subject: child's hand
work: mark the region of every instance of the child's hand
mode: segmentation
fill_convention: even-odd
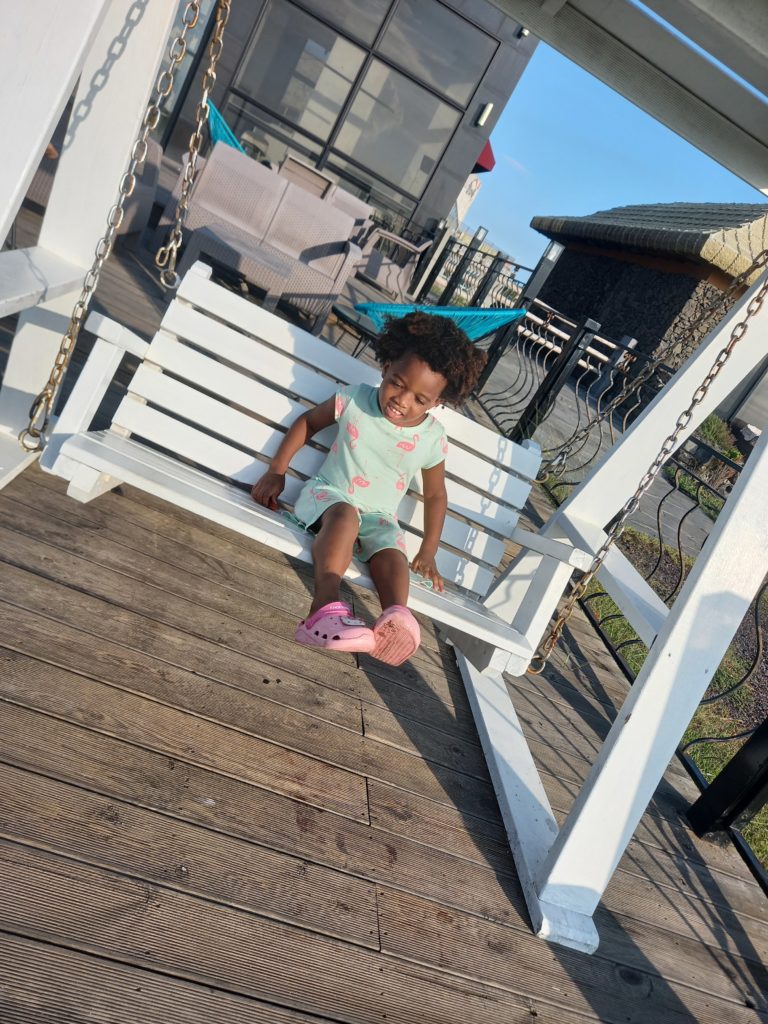
[[[251,492],[252,498],[261,505],[276,512],[279,508],[277,499],[284,489],[285,483],[285,475],[268,470],[254,485]]]
[[[434,556],[430,556],[419,552],[415,557],[411,566],[413,572],[424,577],[429,579],[432,583],[434,589],[440,592],[444,592],[444,582],[435,564]]]

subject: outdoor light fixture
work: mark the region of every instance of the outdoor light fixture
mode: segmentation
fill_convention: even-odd
[[[521,26],[517,32],[515,36],[519,39],[526,38],[529,34],[529,29],[525,27]]]
[[[475,123],[475,125],[479,127],[484,126],[494,107],[494,102],[488,102],[483,107]]]

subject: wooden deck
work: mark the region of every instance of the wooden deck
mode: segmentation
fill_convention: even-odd
[[[672,764],[595,917],[602,943],[590,958],[533,937],[470,712],[451,654],[427,624],[420,654],[402,668],[297,647],[290,637],[309,600],[307,567],[127,487],[84,507],[66,498],[64,484],[34,468],[0,492],[1,717],[0,1021],[4,1024],[311,1024],[572,1022],[752,1024],[768,1020],[768,917],[765,898],[731,846],[696,839],[679,817],[696,791],[680,767]],[[556,814],[566,813],[627,687],[598,638],[579,614],[547,675],[509,680]],[[155,326],[163,304],[143,259],[128,251],[119,252],[98,295],[101,306],[145,334]],[[371,596],[356,590],[352,598],[364,615],[375,611]]]

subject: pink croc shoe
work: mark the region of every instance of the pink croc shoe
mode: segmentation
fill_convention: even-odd
[[[373,631],[360,619],[353,617],[350,606],[343,602],[333,602],[322,607],[300,623],[295,633],[295,641],[303,645],[345,652],[371,652],[375,644]]]
[[[407,607],[400,605],[394,605],[385,609],[374,625],[373,632],[376,642],[372,652],[372,656],[386,663],[397,666],[403,663],[418,649],[420,642],[420,628],[418,622]]]

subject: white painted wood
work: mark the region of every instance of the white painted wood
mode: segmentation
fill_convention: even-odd
[[[506,621],[514,624],[515,629],[524,634],[535,648],[546,629],[572,575],[573,569],[561,559],[524,549],[512,561],[506,570],[498,578],[484,600],[485,605]]]
[[[532,551],[550,556],[568,565],[585,571],[591,563],[593,556],[588,552],[575,547],[570,544],[557,541],[539,534],[518,527],[510,534],[510,541]]]
[[[244,491],[149,448],[132,438],[123,438],[109,432],[93,432],[71,436],[62,446],[62,456],[129,484],[307,562],[311,562],[312,536],[291,526],[279,515],[257,506]],[[513,655],[514,671],[523,672],[532,654],[528,644],[496,616],[489,612],[477,601],[454,592],[442,594],[418,586],[412,588],[409,606],[441,623],[470,630],[485,641]],[[347,574],[349,579],[371,589],[372,583],[363,565],[354,562]]]
[[[150,344],[134,332],[113,320],[99,313],[91,313],[86,320],[85,327],[91,333],[117,347],[141,359],[145,357]]]
[[[18,436],[0,431],[0,490],[14,479],[21,472],[38,459],[38,453],[29,453],[24,451],[19,444]]]
[[[41,468],[62,475],[57,466],[62,443],[70,436],[87,430],[122,360],[124,350],[98,337],[77,380],[68,400],[55,424],[40,459]]]
[[[670,610],[618,547],[613,547],[609,551],[598,574],[598,579],[646,645],[650,647],[654,642],[668,615]],[[605,531],[591,524],[565,517],[560,524],[573,543],[593,554],[601,547],[606,537]]]
[[[540,898],[588,915],[593,913],[688,724],[768,570],[768,436],[766,432],[753,451],[695,563],[613,725],[591,771],[542,868],[538,888]]]
[[[57,123],[73,89],[85,57],[111,0],[80,0],[75,4],[65,4],[51,0],[26,0],[3,5],[0,39],[0,63],[4,101],[0,106],[0,139],[4,140],[0,165],[0,242],[6,238]]]
[[[68,495],[78,501],[85,503],[99,497],[118,486],[122,481],[110,475],[80,464],[75,466],[72,472],[67,490]]]
[[[588,525],[603,528],[629,498],[668,435],[730,335],[733,326],[742,319],[748,302],[760,286],[760,281],[735,305],[663,390],[604,457],[586,479],[552,515],[541,531],[541,537],[570,541],[585,550],[596,550],[584,535]],[[570,577],[568,568],[529,550],[517,556],[491,589],[484,602],[536,646],[550,623]],[[765,355],[765,337],[768,330],[768,303],[752,318],[747,336],[738,344],[682,436],[686,438],[705,417],[716,408]],[[603,579],[610,594],[632,613],[639,633],[652,642],[663,616],[660,600],[647,588],[641,587],[619,555],[610,555]],[[573,525],[570,538],[568,520],[579,523],[580,534]],[[640,592],[645,594],[642,602],[637,599]]]
[[[0,252],[0,318],[12,315],[46,301],[70,292],[82,282],[86,268],[71,263],[39,246],[25,249],[7,250]]]
[[[75,266],[90,267],[98,239],[103,233],[146,108],[177,7],[177,0],[154,0],[138,9],[134,0],[110,0],[99,23],[96,19],[103,6],[102,0],[83,0],[83,4],[55,4],[48,0],[33,0],[32,7],[50,17],[55,30],[43,36],[38,63],[48,61],[53,69],[66,64],[70,78],[59,72],[55,82],[63,97],[58,105],[43,73],[42,88],[34,77],[13,93],[13,102],[2,104],[2,112],[14,107],[35,126],[32,131],[45,134],[31,159],[38,161],[77,75],[81,71],[74,106],[39,236],[39,248]],[[25,427],[31,403],[46,381],[64,328],[80,291],[80,286],[21,314],[0,392],[0,427],[13,434]],[[8,16],[16,19],[25,37],[39,19],[27,22],[28,3],[10,5]],[[14,75],[19,74],[19,53],[13,53],[2,65],[4,72],[12,65]],[[26,104],[32,98],[46,107],[38,120]],[[86,32],[83,12],[90,12],[94,32]],[[1,138],[18,142],[15,130],[4,130]],[[7,40],[5,11],[2,38]],[[84,43],[91,39],[83,62]]]
[[[536,934],[550,941],[589,953],[598,947],[598,935],[590,915],[546,903],[539,898],[536,883],[544,861],[558,833],[558,827],[504,679],[500,671],[489,668],[480,673],[458,648],[456,656],[503,818],[521,885]]]

